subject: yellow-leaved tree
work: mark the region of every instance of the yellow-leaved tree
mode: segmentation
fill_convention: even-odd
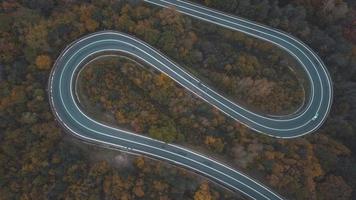
[[[39,55],[38,57],[37,55],[36,62],[35,60],[37,68],[41,70],[46,70],[50,68],[52,62],[51,58],[47,55]]]
[[[212,196],[210,192],[209,186],[207,182],[203,182],[201,186],[199,188],[195,193],[194,196],[194,200],[212,200]]]

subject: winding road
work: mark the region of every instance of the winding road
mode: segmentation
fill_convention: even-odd
[[[295,138],[313,132],[321,126],[328,115],[332,102],[332,82],[325,66],[320,58],[307,46],[297,39],[283,32],[240,18],[222,13],[200,5],[178,0],[144,0],[146,2],[163,7],[174,8],[179,12],[226,28],[242,32],[252,36],[272,43],[282,48],[298,60],[309,81],[310,87],[310,93],[302,109],[292,115],[273,117],[268,117],[250,111],[230,101],[211,89],[199,80],[187,72],[177,64],[143,41],[129,35],[113,31],[101,31],[86,36],[75,41],[64,50],[56,61],[50,75],[48,88],[51,107],[57,120],[65,129],[79,138],[86,141],[131,152],[138,153],[165,160],[196,171],[229,188],[240,192],[253,199],[284,199],[268,188],[244,174],[208,157],[173,144],[168,144],[140,135],[103,124],[86,115],[80,108],[76,94],[76,84],[77,74],[84,64],[99,55],[117,52],[130,55],[169,76],[178,83],[227,115],[244,124],[255,131],[274,137],[283,138]]]

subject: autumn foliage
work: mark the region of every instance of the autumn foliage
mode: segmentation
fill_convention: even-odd
[[[45,55],[40,55],[38,56],[37,57],[35,62],[37,67],[37,68],[41,70],[45,70],[50,69],[52,62],[51,63],[51,58],[49,56]]]
[[[238,32],[216,27],[168,9],[163,9],[138,1],[28,0],[17,1],[5,0],[0,3],[0,199],[168,199],[241,199],[237,196],[184,170],[164,163],[91,146],[75,140],[63,131],[55,120],[49,106],[47,91],[47,83],[50,70],[55,60],[63,49],[77,38],[95,31],[111,29],[134,35],[152,45],[206,84],[244,106],[271,114],[289,114],[297,109],[303,100],[306,80],[301,75],[299,64],[282,50],[269,43],[258,40]],[[351,1],[335,0],[270,0],[266,1],[230,0],[192,0],[200,3],[283,30],[296,36],[318,53],[331,73],[334,85],[334,101],[330,116],[323,127],[317,133],[296,139],[286,140],[274,139],[257,134],[218,111],[178,85],[168,77],[149,66],[123,60],[110,63],[99,63],[83,72],[80,89],[83,93],[82,100],[87,99],[81,106],[89,105],[85,111],[91,116],[141,134],[188,147],[225,162],[254,177],[289,199],[346,199],[355,199],[356,178],[356,124],[356,93],[356,49],[354,42],[355,3]]]

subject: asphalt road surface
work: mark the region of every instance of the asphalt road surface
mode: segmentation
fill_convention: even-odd
[[[172,8],[189,16],[250,35],[272,43],[284,49],[298,60],[309,81],[310,87],[310,93],[302,109],[292,115],[271,117],[252,112],[228,100],[187,72],[183,68],[149,45],[142,41],[129,35],[113,31],[101,31],[86,36],[75,41],[66,48],[57,59],[50,75],[48,88],[51,107],[56,118],[63,127],[72,134],[85,141],[118,149],[146,155],[168,161],[200,173],[229,188],[240,192],[253,199],[283,199],[278,194],[242,173],[208,157],[181,147],[159,141],[101,123],[89,117],[80,108],[76,94],[76,84],[78,71],[89,61],[99,55],[111,54],[115,52],[127,54],[155,68],[170,77],[178,83],[224,113],[260,133],[279,138],[295,138],[313,132],[321,126],[328,115],[332,102],[332,83],[326,68],[320,58],[308,47],[297,39],[283,32],[243,19],[216,11],[199,5],[177,0],[145,0],[146,2],[160,6]]]

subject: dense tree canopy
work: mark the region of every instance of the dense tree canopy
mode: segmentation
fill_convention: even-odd
[[[110,150],[102,150],[97,159],[92,158],[100,149],[93,150],[85,144],[70,142],[55,121],[49,107],[46,89],[49,72],[55,59],[68,44],[81,36],[98,30],[111,29],[132,34],[159,49],[205,82],[241,104],[269,113],[289,113],[298,107],[303,98],[304,79],[294,75],[293,70],[298,69],[298,65],[291,57],[272,45],[238,33],[207,24],[167,9],[163,9],[140,2],[116,1],[70,1],[66,0],[46,1],[23,0],[19,1],[6,0],[0,2],[0,192],[2,199],[235,199],[239,198],[178,168],[143,158],[115,156],[120,166],[104,159]],[[316,50],[327,66],[334,80],[335,98],[331,115],[324,127],[315,134],[287,141],[274,139],[259,135],[235,122],[183,89],[167,77],[154,71],[150,67],[127,61],[99,64],[85,71],[82,82],[83,100],[90,95],[85,104],[91,106],[98,118],[134,131],[167,141],[189,146],[225,161],[257,178],[290,199],[354,199],[356,184],[356,117],[356,82],[355,12],[351,6],[352,1],[314,0],[279,1],[275,0],[242,0],[236,1],[194,0],[200,3],[281,29],[298,37]],[[127,162],[128,167],[121,167]]]

